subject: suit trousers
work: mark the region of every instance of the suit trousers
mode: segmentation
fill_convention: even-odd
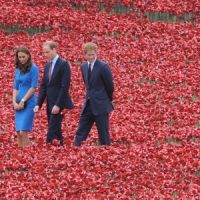
[[[62,134],[61,125],[63,117],[63,114],[62,116],[61,111],[57,114],[51,114],[52,107],[48,106],[47,107],[47,111],[48,125],[47,138],[46,142],[49,143],[51,143],[53,139],[56,139],[61,141],[62,142],[63,142],[63,138]]]
[[[100,145],[110,145],[109,125],[109,114],[107,113],[100,115],[94,115],[91,110],[90,101],[88,100],[84,109],[82,113],[81,113],[78,130],[77,129],[74,145],[76,146],[80,146],[82,141],[84,141],[86,140],[91,129],[95,121],[97,127],[99,140]]]

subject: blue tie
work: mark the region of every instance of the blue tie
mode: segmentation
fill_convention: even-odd
[[[51,73],[53,65],[51,61],[50,64],[48,74],[49,81],[50,83],[52,73]]]

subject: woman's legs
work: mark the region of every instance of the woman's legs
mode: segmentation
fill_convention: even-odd
[[[17,136],[18,146],[21,147],[22,147],[22,139],[21,132],[19,131],[17,131]]]
[[[18,146],[23,148],[24,147],[29,146],[30,145],[30,141],[28,136],[28,132],[26,131],[21,131],[19,132],[18,133]]]

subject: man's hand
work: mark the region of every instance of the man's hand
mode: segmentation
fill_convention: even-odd
[[[53,114],[58,114],[60,110],[60,109],[61,108],[56,105],[54,105],[51,112]]]
[[[116,104],[113,102],[111,102],[111,103],[113,107],[114,110],[116,108]]]
[[[39,106],[37,104],[34,108],[34,112],[37,113],[39,110]]]

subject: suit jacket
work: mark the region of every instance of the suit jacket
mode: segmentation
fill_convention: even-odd
[[[94,115],[99,115],[108,113],[112,111],[113,110],[112,101],[113,97],[114,85],[111,71],[108,65],[104,62],[96,58],[90,78],[90,80],[88,83],[88,62],[82,63],[81,68],[83,79],[87,89],[86,94],[86,100],[83,109],[84,110],[86,103],[89,98],[90,102],[91,109]]]
[[[51,77],[50,81],[48,76],[49,72],[50,63],[46,64],[43,77],[42,82],[40,86],[40,91],[37,104],[40,108],[41,107],[45,99],[46,97],[47,99],[47,105],[51,107],[55,105],[59,106],[62,110],[64,108],[71,109],[74,107],[73,103],[69,95],[68,89],[69,90],[71,76],[71,72],[69,64],[65,61],[63,60],[59,57],[56,62],[51,76]]]

